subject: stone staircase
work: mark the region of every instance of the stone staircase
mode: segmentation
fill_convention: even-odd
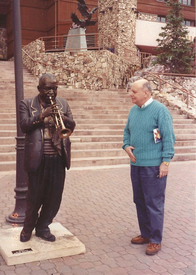
[[[120,166],[129,164],[129,160],[125,152],[121,149],[123,137],[123,132],[129,111],[131,107],[131,99],[125,90],[107,90],[97,91],[72,89],[68,90],[61,86],[58,90],[58,96],[67,98],[77,125],[74,132],[71,137],[72,145],[72,169],[93,169],[101,167],[105,167]],[[10,61],[0,61],[0,68],[1,71],[0,78],[1,97],[0,106],[0,171],[8,171],[15,170],[15,166],[16,154],[15,150],[16,124],[15,103],[14,64]],[[175,149],[176,154],[173,161],[183,161],[196,160],[196,125],[192,119],[187,119],[186,115],[181,115],[175,110],[170,110],[173,117],[174,126],[176,138]],[[37,94],[37,87],[38,80],[25,69],[23,70],[24,84],[24,92],[25,98],[31,97]]]

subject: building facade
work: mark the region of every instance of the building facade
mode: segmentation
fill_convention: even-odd
[[[119,54],[124,52],[125,48],[131,51],[138,51],[154,53],[153,49],[157,46],[156,40],[161,31],[161,27],[165,25],[166,16],[168,13],[168,8],[165,0],[86,0],[87,6],[91,9],[98,6],[98,10],[93,16],[92,20],[98,20],[98,24],[87,28],[87,33],[98,33],[103,34],[108,43],[108,47]],[[67,35],[72,23],[70,16],[72,12],[75,12],[81,20],[81,16],[77,9],[77,0],[20,0],[21,11],[22,45],[26,45],[32,41],[40,37],[52,36],[51,40],[60,35]],[[4,59],[8,59],[13,56],[14,51],[13,30],[13,19],[12,0],[0,0],[0,60]],[[188,39],[193,40],[196,35],[195,18],[195,0],[179,0],[183,8],[182,12],[184,16],[184,24],[187,26],[189,33]]]
[[[133,51],[137,50],[150,53],[155,54],[154,49],[157,45],[157,39],[162,31],[161,29],[165,24],[169,8],[166,4],[166,0],[147,0],[149,1],[141,0],[99,0],[99,32],[111,37],[113,40],[118,42],[118,47],[115,52],[124,52],[124,47]],[[184,24],[188,27],[189,34],[187,38],[192,41],[196,35],[195,18],[195,0],[179,0],[183,8],[182,12],[184,17]]]
[[[166,17],[169,9],[164,0],[150,0],[146,1],[142,0],[138,0],[137,3],[136,31],[135,44],[141,51],[150,52],[154,54],[155,52],[152,50],[158,45],[156,40],[161,32],[162,32],[161,27],[165,27]],[[195,22],[196,18],[195,13],[195,0],[179,0],[182,7],[182,12],[184,19],[184,23],[187,27],[189,32],[188,39],[192,41],[196,35],[196,31]]]
[[[77,14],[80,19],[82,19],[80,14],[77,9],[77,1],[69,0],[20,0],[21,12],[21,21],[22,43],[23,46],[38,38],[42,37],[51,36],[67,35],[70,28],[72,26],[71,13],[74,12]],[[12,0],[0,0],[0,55],[0,59],[8,59],[13,56],[14,49],[13,36],[13,19]],[[91,9],[98,6],[97,0],[86,0],[87,6]],[[95,26],[91,26],[87,29],[87,33],[96,33],[98,27],[97,23]],[[97,13],[95,13],[92,19],[97,20]],[[2,46],[5,49],[1,51]]]

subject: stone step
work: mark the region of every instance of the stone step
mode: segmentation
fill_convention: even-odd
[[[16,132],[16,127],[17,129],[16,124],[0,124],[0,131],[3,130],[7,130],[7,131],[11,130],[15,130]]]
[[[72,159],[71,166],[72,167],[79,167],[96,166],[113,165],[128,164],[130,163],[129,158],[126,156],[116,156],[114,157],[96,157],[80,158]]]
[[[74,136],[89,135],[113,135],[117,134],[118,135],[122,135],[123,137],[124,129],[124,125],[122,125],[121,128],[115,129],[82,129],[78,129],[76,128],[74,132]],[[193,129],[189,129],[187,134],[187,129],[174,129],[175,136],[176,135],[181,134],[185,134],[189,135],[192,134],[196,134],[196,130],[194,127]]]
[[[103,124],[90,125],[86,124],[77,124],[77,126],[74,132],[74,133],[79,130],[85,131],[92,130],[92,131],[96,129],[108,129],[110,130],[115,129],[119,130],[118,129],[124,130],[125,125],[119,124],[112,124],[114,125],[107,124],[103,125]],[[0,130],[15,130],[16,132],[16,124],[0,124]]]
[[[107,142],[100,141],[98,142],[80,142],[80,138],[75,137],[71,136],[72,148],[72,149],[76,150],[76,149],[80,150],[91,149],[103,149],[122,148],[122,138],[120,141],[116,141],[115,144],[113,141]],[[176,141],[175,144],[175,148],[182,148],[182,151],[184,147],[186,147],[188,151],[189,148],[196,147],[196,142],[195,140],[191,141],[193,140],[189,141]]]
[[[196,129],[194,126],[192,129],[188,129],[188,132],[187,129],[175,129],[174,127],[174,131],[175,135],[182,134],[188,134],[186,135],[192,134],[196,134]]]
[[[15,137],[5,137],[7,138],[3,137],[0,137],[0,144],[2,145],[6,145],[15,144],[16,142]]]
[[[110,102],[112,96],[112,103],[125,102],[127,101],[127,97],[122,95],[120,96],[117,94],[113,95],[115,94],[106,93],[104,96],[96,95],[97,94],[92,95],[92,97],[89,95],[78,94],[74,95],[71,94],[67,95],[63,92],[62,94],[58,93],[57,96],[65,98],[68,102],[74,102],[81,103],[79,102],[86,103],[95,103],[95,104],[103,101],[104,99],[104,102]],[[30,84],[26,83],[24,85],[24,89],[25,91],[25,88],[29,90],[24,92],[24,98],[32,97],[38,94],[37,90],[35,85],[33,88]],[[6,88],[7,90],[6,94],[2,94],[1,97],[3,99],[9,99],[10,97],[13,99],[15,99],[15,87],[14,85],[6,84]],[[0,87],[1,88],[5,88],[5,84],[1,86]],[[130,104],[131,106],[131,102],[130,100]],[[129,106],[126,107],[129,108]]]
[[[1,124],[5,125],[3,124],[9,124],[7,125],[11,124],[11,125],[15,124],[16,126],[16,118],[12,118],[8,119],[1,119],[0,123],[1,121]]]
[[[114,112],[113,110],[115,109],[115,114],[119,112],[117,111],[123,111],[125,110],[125,106],[124,108],[123,105],[112,105],[114,106],[109,105],[105,105],[100,103],[100,105],[97,104],[97,105],[92,108],[92,110],[110,110]],[[5,110],[3,111],[9,113],[10,111],[11,110],[15,110],[15,103],[7,101],[5,102],[0,102],[0,110]],[[72,103],[73,104],[69,104],[70,107],[72,111],[73,115],[78,113],[81,110],[88,110],[87,106],[80,105],[76,105]],[[127,111],[127,117],[128,115],[130,110],[128,108]],[[15,113],[14,111],[12,112]]]
[[[187,153],[189,154],[185,153],[178,153],[180,154],[175,154],[174,159],[173,157],[172,161],[187,161],[196,160],[196,154],[194,153]]]
[[[76,128],[74,132],[77,130],[82,130],[80,129],[86,130],[105,129],[123,129],[124,131],[125,125],[126,124],[86,124],[85,121],[84,122],[76,125]],[[194,124],[174,124],[173,126],[175,130],[180,129],[191,129],[195,130],[196,129],[196,125]]]
[[[0,162],[0,172],[5,171],[15,171],[16,169],[16,161],[7,161],[5,162]]]
[[[193,141],[196,140],[196,134],[177,134],[176,136],[175,134],[176,140],[176,141],[180,141],[193,140]]]
[[[173,122],[173,124],[195,124],[193,119],[174,119]],[[85,119],[85,123],[86,124],[100,124],[100,120],[98,119]],[[117,121],[117,119],[102,119],[101,122],[103,124],[115,124]],[[118,124],[122,124],[126,125],[127,119],[118,119]],[[82,124],[84,121],[84,120],[80,119],[78,119],[75,121],[79,124]]]
[[[123,156],[105,157],[96,157],[80,158],[72,159],[71,165],[73,166],[71,167],[82,167],[91,166],[110,165],[116,165],[129,164],[130,162],[130,161],[127,155]],[[176,154],[172,161],[187,161],[196,160],[196,154],[194,153],[190,153],[188,154]]]
[[[9,145],[3,144],[5,145],[0,145],[0,153],[6,153],[15,152],[16,148],[15,150],[16,145],[14,144],[7,144]]]
[[[93,114],[85,112],[87,113],[85,114],[73,114],[75,120],[82,119],[86,120],[87,119],[100,119],[98,120],[107,119],[112,119],[114,118],[114,114]],[[0,113],[0,120],[4,118],[5,119],[10,118],[14,118],[16,117],[16,113]],[[128,112],[127,112],[123,114],[115,114],[115,119],[123,119],[127,120],[128,114]],[[175,115],[177,116],[173,116],[173,119],[175,123],[175,119],[181,119],[183,118],[179,115]]]
[[[88,119],[89,117],[93,119],[95,118],[103,119],[101,118],[107,119],[111,119],[114,117],[114,113],[113,109],[102,110],[97,109],[97,110],[80,109],[80,110],[73,111],[74,120],[75,119],[81,118],[84,119]],[[11,108],[5,109],[4,107],[3,111],[0,111],[0,119],[7,118],[15,118],[16,116],[16,110],[14,109],[9,109]],[[122,118],[127,119],[129,111],[129,110],[124,109],[120,110],[120,108],[115,116],[117,118]],[[185,119],[188,117],[185,115],[173,115],[173,119]]]
[[[79,143],[72,141],[72,158],[74,158],[80,156],[91,156],[91,157],[95,155],[100,156],[106,155],[110,156],[115,155],[122,155],[124,152],[122,148],[122,142],[87,142]],[[12,154],[15,155],[16,151],[15,147],[17,146],[14,144],[10,144],[8,145],[0,145],[0,160],[3,161],[6,159],[15,160],[15,156],[14,159],[10,159]],[[182,153],[195,153],[196,151],[196,146],[192,145],[194,146],[175,146],[175,154]]]
[[[87,141],[92,140],[93,142],[94,138],[97,142],[99,141],[108,140],[112,141],[119,140],[117,141],[123,140],[123,129],[113,130],[105,129],[107,130],[93,130],[95,131],[89,130],[83,130],[85,131],[80,130],[76,130],[73,135],[74,137],[78,137],[80,140],[81,141]],[[194,130],[190,130],[189,129],[188,134],[186,130],[177,130],[175,131],[175,135],[176,141],[195,140],[196,138],[196,131]],[[1,130],[0,133],[0,137],[5,137],[3,138],[12,137],[14,138],[16,135],[16,130]],[[176,133],[176,131],[177,131],[179,132]]]
[[[121,156],[125,156],[126,154],[126,152],[122,149],[122,145],[121,143],[121,148],[117,149],[118,148],[104,149],[84,149],[78,150],[80,149],[74,150],[72,147],[72,159],[78,158],[95,157],[106,157]],[[178,154],[183,154],[196,153],[196,146],[194,147],[175,147],[175,154],[180,155]]]
[[[180,146],[178,147],[183,146],[196,146],[196,140],[188,140],[184,141],[175,141],[175,146]]]
[[[109,149],[105,150],[90,150],[90,152],[81,150],[73,150],[72,155],[72,166],[75,167],[83,167],[95,165],[101,165],[101,161],[103,161],[102,165],[106,165],[125,164],[129,163],[129,159],[124,150],[120,149],[116,150],[112,149]],[[16,162],[16,154],[15,152],[13,153],[0,153],[0,171],[3,171],[1,170],[2,166],[3,165],[5,169],[6,164],[8,165],[9,169],[3,170],[5,171],[11,170],[15,170],[14,165]],[[172,161],[185,161],[196,160],[196,156],[195,152],[191,153],[176,153]]]
[[[0,133],[0,137],[7,137],[5,138],[10,137],[15,137],[17,133],[16,134],[16,130],[1,130]]]
[[[72,150],[71,155],[72,153],[72,159],[73,161],[78,158],[86,158],[91,157],[96,158],[103,157],[107,157],[124,156],[126,154],[123,149],[117,149],[113,148],[115,149],[107,149],[99,150],[101,149],[87,150]],[[16,153],[15,151],[13,152],[0,153],[0,162],[11,161],[15,161],[16,159]]]
[[[71,165],[71,167],[81,167],[94,166],[113,165],[129,164],[131,162],[130,161],[127,155],[123,151],[124,155],[120,156],[112,156],[98,157],[100,156],[92,157],[88,157],[72,158]],[[175,154],[174,159],[173,157],[172,162],[179,161],[187,161],[196,160],[196,154],[194,153],[186,153],[182,154]],[[16,161],[14,160],[10,160],[6,161],[0,161],[0,171],[6,171],[15,170],[16,168]]]
[[[194,124],[173,124],[173,128],[176,129],[183,129],[181,128],[186,129],[196,129],[196,125]]]
[[[196,146],[175,146],[175,154],[179,154],[184,153],[184,154],[191,153],[196,153]]]
[[[104,129],[121,129],[121,130],[125,128],[125,124],[86,124],[84,120],[80,123],[79,124],[76,120],[77,124],[76,128],[74,132],[78,130],[83,130],[83,131],[87,130]],[[0,129],[1,130],[16,130],[16,120],[14,119],[8,120],[3,120],[5,119],[1,120]],[[189,129],[196,130],[196,125],[194,124],[174,124],[173,126],[176,133],[176,130],[182,130]],[[13,123],[14,121],[15,123]],[[6,122],[7,121],[7,124]]]
[[[4,153],[0,153],[0,162],[3,162],[16,161],[16,152],[8,152]]]

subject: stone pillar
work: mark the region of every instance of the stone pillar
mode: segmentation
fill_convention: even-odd
[[[5,28],[0,28],[0,60],[6,60],[7,58],[7,32]]]
[[[136,21],[137,13],[133,13],[137,8],[137,0],[99,0],[99,16],[98,20],[99,24],[98,26],[100,34],[103,34],[105,40],[105,47],[111,48],[113,43],[115,47],[115,53],[119,55],[124,55],[125,48],[136,52],[137,48],[135,45],[135,37]]]

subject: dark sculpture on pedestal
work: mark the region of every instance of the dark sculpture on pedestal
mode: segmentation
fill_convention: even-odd
[[[78,9],[81,14],[84,17],[82,18],[84,19],[80,20],[75,13],[73,13],[71,14],[71,18],[73,22],[73,28],[86,28],[86,27],[95,25],[98,22],[96,21],[91,21],[92,15],[96,12],[98,8],[97,7],[93,8],[90,12],[88,12],[88,8],[84,0],[77,0],[78,2]]]
[[[73,132],[75,125],[71,111],[67,101],[63,98],[57,97],[57,91],[58,85],[56,77],[48,73],[41,76],[39,80],[38,91],[38,95],[32,98],[22,100],[19,107],[20,119],[20,124],[22,131],[25,135],[24,166],[28,176],[28,183],[27,204],[26,213],[23,230],[20,235],[20,241],[23,242],[30,240],[34,227],[36,236],[51,242],[55,241],[55,237],[50,231],[49,225],[51,224],[59,209],[62,197],[66,172],[66,168],[70,169],[71,149],[71,143],[68,136]]]

